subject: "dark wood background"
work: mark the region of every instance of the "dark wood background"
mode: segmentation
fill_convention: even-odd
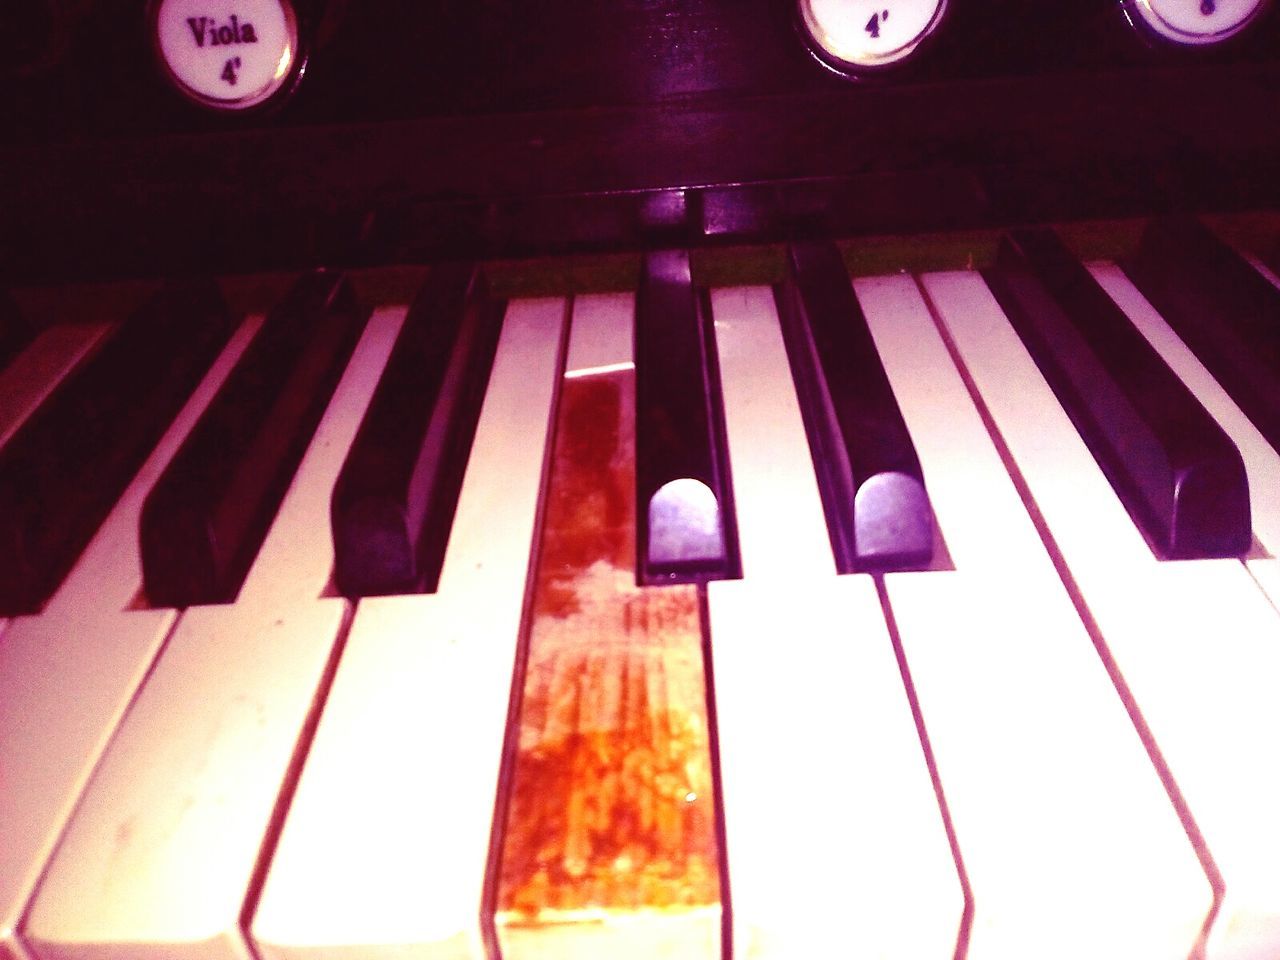
[[[1280,20],[1274,5],[1250,34],[1211,52],[1174,50],[1133,30],[1118,0],[953,0],[938,41],[905,68],[853,80],[835,75],[810,55],[795,26],[792,3],[775,0],[314,0],[299,8],[308,62],[293,95],[247,115],[223,116],[186,103],[159,78],[142,3],[116,0],[36,0],[0,14],[0,32],[12,39],[0,119],[0,277],[13,283],[397,262],[770,241],[817,232],[849,236],[1152,214],[1176,210],[1206,213],[1274,209],[1280,189]]]

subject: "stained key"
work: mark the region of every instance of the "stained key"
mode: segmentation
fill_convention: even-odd
[[[721,913],[720,869],[698,586],[637,587],[634,583],[632,398],[633,378],[629,370],[568,379],[563,389],[532,600],[518,719],[509,736],[510,775],[498,821],[492,928],[505,960],[574,955],[719,958]]]

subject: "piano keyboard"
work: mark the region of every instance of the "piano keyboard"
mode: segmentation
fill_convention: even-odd
[[[1070,958],[1260,960],[1280,956],[1280,771],[1269,758],[1280,733],[1280,497],[1280,455],[1119,264],[1095,260],[1087,270],[1238,448],[1248,474],[1253,544],[1242,559],[1158,560],[981,275],[973,270],[855,276],[852,287],[920,462],[937,528],[934,561],[915,570],[840,574],[774,293],[768,286],[716,286],[709,295],[740,578],[624,590],[697,592],[715,797],[639,776],[643,795],[677,796],[677,807],[638,806],[661,833],[682,830],[664,809],[706,811],[715,821],[719,903],[685,902],[642,874],[683,864],[620,848],[611,861],[579,840],[539,849],[536,875],[579,878],[611,868],[632,899],[620,904],[579,883],[573,909],[504,902],[500,887],[515,751],[527,748],[522,698],[532,580],[564,386],[630,375],[637,296],[623,292],[513,300],[507,305],[435,592],[348,600],[335,592],[329,498],[406,319],[406,304],[375,308],[233,603],[171,610],[147,603],[138,538],[145,500],[264,322],[260,313],[243,321],[41,612],[0,621],[0,951],[3,960],[618,957]],[[44,331],[0,375],[0,440],[6,441],[105,334],[101,325]],[[580,719],[612,697],[584,683],[623,683],[589,656],[571,705]],[[675,709],[677,674],[649,668],[644,704]],[[563,801],[569,821],[591,785]]]

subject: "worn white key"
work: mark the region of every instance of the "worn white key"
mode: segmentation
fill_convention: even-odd
[[[1231,560],[1160,562],[1149,550],[979,277],[972,274],[937,274],[923,281],[1008,449],[1098,631],[1103,646],[1170,771],[1203,842],[1218,901],[1208,941],[1208,957],[1272,957],[1280,947],[1280,823],[1280,768],[1258,760],[1270,753],[1280,732],[1280,703],[1273,694],[1280,679],[1280,620],[1241,564]],[[1149,890],[1144,881],[1127,889]]]
[[[261,324],[261,316],[245,320],[135,477],[42,614],[14,619],[0,641],[0,838],[0,955],[29,956],[17,933],[20,919],[47,859],[120,718],[174,621],[173,611],[129,609],[141,589],[142,573],[136,535],[143,501]]]
[[[708,585],[716,712],[735,955],[763,960],[825,955],[837,944],[842,955],[876,957],[951,957],[955,952],[966,900],[873,580],[867,575],[837,577],[808,446],[769,288],[714,290],[713,305],[744,579]]]
[[[332,544],[327,521],[331,489],[404,318],[403,307],[375,311],[335,392],[235,604],[190,608],[183,616],[96,771],[54,857],[25,924],[25,939],[40,958],[246,958],[250,955],[240,927],[240,916],[281,794],[305,745],[305,728],[349,608],[344,599],[321,598],[333,568]]]
[[[1273,604],[1280,605],[1280,521],[1280,454],[1264,438],[1216,380],[1116,264],[1101,262],[1089,266],[1096,279],[1236,444],[1244,461],[1249,482],[1252,523],[1256,537],[1268,555],[1250,557],[1245,561],[1255,578],[1269,594]],[[1260,263],[1254,266],[1275,282],[1275,276]]]
[[[524,594],[565,321],[564,300],[515,301],[509,306],[461,492],[438,591],[433,595],[362,599],[251,923],[252,936],[260,957],[323,960],[423,957],[485,958],[480,919],[492,820]],[[581,298],[574,316],[599,307],[594,298]]]
[[[1211,905],[1211,888],[1182,825],[953,364],[917,285],[905,275],[856,281],[855,287],[921,459],[935,512],[955,567],[954,572],[903,573],[886,576],[887,592],[924,717],[975,903],[968,957],[973,958],[1153,958],[1190,956]]]

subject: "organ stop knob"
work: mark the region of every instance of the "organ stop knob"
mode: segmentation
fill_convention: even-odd
[[[1267,7],[1269,0],[1137,0],[1131,6],[1130,18],[1137,25],[1167,42],[1188,46],[1206,46],[1226,40],[1237,35],[1256,21]]]
[[[163,70],[181,94],[201,105],[221,110],[238,110],[255,107],[288,90],[301,74],[305,59],[300,55],[298,19],[289,0],[155,0],[151,13],[151,29],[156,52]]]
[[[925,40],[936,32],[946,13],[948,0],[799,0],[799,16],[801,27],[814,53],[829,66],[849,75],[899,63],[911,57]]]

